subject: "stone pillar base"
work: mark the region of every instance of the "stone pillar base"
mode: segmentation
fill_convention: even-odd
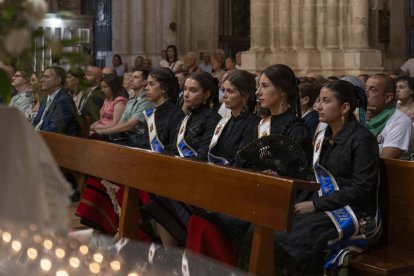
[[[281,63],[290,66],[295,72],[299,76],[321,75],[326,77],[333,75],[337,76],[348,75],[358,75],[363,73],[370,74],[379,73],[384,71],[382,64],[382,54],[380,50],[370,49],[347,50],[337,49],[306,49],[302,50],[286,49],[268,50],[264,49],[252,49],[242,53],[242,68],[248,71],[256,74],[260,73],[263,69],[272,64]]]

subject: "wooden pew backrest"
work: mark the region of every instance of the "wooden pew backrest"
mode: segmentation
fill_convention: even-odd
[[[405,249],[409,250],[414,253],[414,162],[388,159],[383,159],[381,165],[382,175],[386,178],[383,184],[383,194],[386,198],[382,198],[383,211],[383,215],[386,227],[385,232],[387,244],[392,244]]]
[[[319,185],[300,180],[275,177],[255,172],[238,170],[210,164],[160,154],[99,141],[61,135],[52,133],[42,132],[43,137],[51,150],[59,166],[108,180],[115,183],[125,185],[125,189],[120,222],[120,236],[136,237],[138,203],[135,194],[138,189],[167,197],[210,210],[222,213],[250,222],[255,225],[249,269],[251,273],[262,275],[273,275],[273,230],[284,231],[289,231],[292,221],[294,200],[298,191],[302,189],[318,189]]]

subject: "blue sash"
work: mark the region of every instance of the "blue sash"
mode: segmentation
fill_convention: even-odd
[[[191,115],[187,115],[183,120],[180,127],[177,139],[177,149],[181,157],[186,157],[184,158],[191,157],[199,155],[198,154],[195,150],[188,145],[184,138],[185,133],[188,120],[189,119]]]
[[[148,109],[143,112],[147,123],[149,137],[149,141],[151,146],[152,151],[161,153],[164,152],[164,147],[163,143],[159,140],[156,129],[155,118],[155,109]]]

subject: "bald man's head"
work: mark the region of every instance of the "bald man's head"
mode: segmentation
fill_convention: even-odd
[[[116,74],[115,69],[113,67],[107,66],[102,69],[102,73],[104,76],[112,74]]]
[[[88,66],[86,70],[85,75],[84,77],[88,85],[94,85],[98,84],[99,85],[101,81],[103,76],[102,71],[99,67],[93,66]]]

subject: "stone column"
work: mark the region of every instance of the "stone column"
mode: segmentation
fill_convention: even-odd
[[[326,7],[327,18],[326,22],[325,43],[325,48],[338,48],[338,1],[336,0],[327,0]]]
[[[301,15],[300,11],[302,10],[302,5],[300,4],[301,0],[291,0],[291,31],[292,47],[296,49],[301,48],[303,48],[303,37],[302,26],[300,25],[301,19]]]
[[[368,30],[369,28],[369,0],[350,0],[350,30],[351,28],[349,46],[356,49],[369,48],[368,36],[369,34]]]
[[[144,0],[132,0],[130,3],[130,8],[129,15],[131,19],[130,35],[131,37],[130,44],[131,54],[142,55],[145,51],[144,47],[145,43],[145,32],[144,28],[146,23],[145,18],[145,5]]]
[[[269,4],[268,0],[251,0],[251,49],[269,48],[270,44],[269,43],[269,33],[268,29],[269,23]]]
[[[316,5],[315,0],[304,0],[303,7],[303,37],[304,47],[305,49],[309,49],[316,48],[316,35],[317,37],[316,30]]]
[[[316,11],[317,18],[316,16],[317,30],[317,35],[316,40],[317,48],[323,48],[324,46],[325,26],[325,21],[326,11],[324,3],[324,0],[315,0],[316,2]]]
[[[291,42],[291,36],[292,32],[291,25],[291,17],[290,0],[280,0],[279,10],[280,28],[280,48],[291,48],[292,43]]]

